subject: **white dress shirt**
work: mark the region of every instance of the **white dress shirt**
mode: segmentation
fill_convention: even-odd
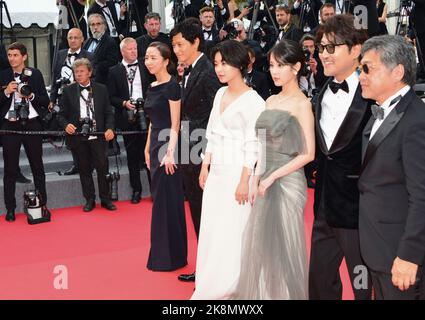
[[[72,67],[72,65],[76,59],[76,56],[72,56],[70,57],[66,56],[68,57],[65,60],[65,62],[61,69],[61,78],[65,78],[70,80],[70,84],[74,82],[74,77]],[[75,54],[79,55],[81,51],[81,47],[80,49],[73,53],[69,48],[68,53],[69,54]]]
[[[129,81],[128,83],[129,89],[129,93],[131,93],[131,97],[129,97],[135,99],[139,98],[143,98],[143,91],[141,77],[139,67],[137,66],[128,67],[129,63],[128,63],[124,60],[122,60],[122,63],[126,69],[127,74],[131,69],[136,70],[135,75],[133,82],[133,91],[131,92],[131,85]],[[138,63],[137,59],[134,63]]]
[[[383,108],[384,112],[384,116],[382,120],[376,118],[372,127],[371,132],[369,139],[370,141],[372,138],[378,130],[387,117],[396,106],[399,102],[399,101],[390,106],[391,101],[399,95],[403,97],[410,89],[411,87],[408,85],[404,86],[404,87],[384,101],[384,103],[380,106]]]
[[[33,95],[32,99],[28,101],[29,103],[29,114],[28,119],[32,119],[38,116],[39,116],[37,112],[32,105],[31,101],[34,100],[35,96],[34,92]],[[9,119],[9,111],[14,109],[15,102],[18,103],[22,101],[23,100],[19,97],[18,92],[15,92],[14,95],[14,99],[12,99],[11,105],[8,112],[6,113],[5,118],[5,119]],[[19,77],[15,77],[15,82],[16,80],[19,84],[20,82],[20,81]],[[4,93],[6,97],[10,98],[9,97],[11,96]]]
[[[330,149],[341,125],[344,120],[353,100],[356,91],[359,84],[359,76],[357,71],[355,71],[346,79],[349,89],[349,94],[342,90],[339,90],[334,94],[329,87],[325,91],[321,105],[322,109],[320,121],[320,125],[328,150]]]
[[[194,68],[196,64],[204,54],[202,52],[199,57],[193,62],[191,66],[192,66],[192,71],[193,69]],[[184,88],[186,88],[188,79],[189,79],[190,73],[186,75],[184,84]]]
[[[95,115],[91,112],[90,108],[87,108],[87,105],[85,99],[88,100],[89,96],[89,92],[87,90],[83,90],[82,89],[81,94],[84,98],[84,99],[80,96],[80,118],[82,119],[86,117],[88,117],[93,120],[94,118],[95,120]],[[88,140],[98,139],[97,138],[97,136],[89,136]],[[92,97],[91,100],[92,110],[94,110],[94,100]],[[87,87],[91,85],[91,83],[90,83],[86,86],[83,87],[86,87]],[[84,85],[80,85],[82,88],[83,86]],[[88,114],[87,112],[88,110]]]

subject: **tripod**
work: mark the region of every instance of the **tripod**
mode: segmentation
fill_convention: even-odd
[[[15,37],[13,29],[13,24],[12,24],[9,12],[7,5],[5,1],[0,1],[0,40],[2,45],[3,43],[4,35],[3,30],[4,32],[3,17],[3,6],[6,13],[6,16],[10,26],[12,35],[12,40],[14,41],[16,40]]]
[[[266,1],[256,0],[254,0],[253,14],[252,17],[248,31],[248,36],[247,36],[249,40],[252,40],[254,36],[254,28],[257,22],[258,13],[260,6],[260,5],[262,1],[264,5],[271,22],[272,22],[275,32],[278,33],[278,29],[271,13],[268,5]]]
[[[185,10],[186,4],[187,6],[186,0],[174,0],[173,5],[173,16],[175,23],[176,24],[186,19],[186,15]]]
[[[406,36],[408,32],[407,33],[409,19],[411,12],[412,8],[412,4],[410,0],[401,0],[400,3],[397,22],[396,29],[396,34],[399,35]],[[410,26],[416,41],[416,48],[419,60],[419,64],[423,71],[425,69],[425,64],[421,44],[419,38],[418,39],[416,28],[412,20],[410,20]]]
[[[136,1],[132,0],[126,0],[126,5],[128,13],[127,30],[127,35],[132,35],[134,39],[142,34],[144,29],[141,17],[140,17],[138,5]],[[133,26],[134,27],[133,23],[134,23],[137,30],[138,31],[132,31]]]
[[[301,4],[301,9],[299,21],[299,26],[298,26],[303,32],[305,27],[306,21],[306,13],[308,14],[312,9],[311,4],[311,0],[303,0],[303,1]],[[316,25],[318,24],[317,17],[314,13],[313,16],[315,17]],[[310,27],[311,29],[311,26]]]

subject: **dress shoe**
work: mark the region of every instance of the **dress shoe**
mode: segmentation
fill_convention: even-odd
[[[72,167],[64,172],[63,175],[71,175],[78,174],[79,172],[78,168],[74,165]]]
[[[20,183],[29,184],[27,183],[32,183],[32,180],[31,180],[27,178],[20,172],[19,172],[17,177],[16,182]]]
[[[95,207],[96,205],[94,200],[88,200],[83,208],[84,213],[85,212],[89,212],[92,211]]]
[[[11,222],[15,221],[15,214],[14,210],[7,210],[7,212],[5,218],[6,221]]]
[[[141,198],[141,192],[133,192],[131,200],[132,205],[133,204],[138,204],[140,202]]]
[[[191,274],[182,274],[178,276],[178,280],[185,282],[195,282],[195,272]]]
[[[101,203],[101,207],[102,207],[108,210],[113,211],[117,209],[115,205],[111,202],[113,201],[102,201]]]

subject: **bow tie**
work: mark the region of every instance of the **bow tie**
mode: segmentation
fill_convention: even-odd
[[[188,66],[187,68],[185,68],[184,72],[183,77],[188,76],[192,70],[192,65]]]
[[[376,104],[373,104],[371,107],[372,114],[375,119],[378,120],[383,120],[385,114],[384,109],[383,107]],[[399,95],[391,101],[389,106],[387,107],[389,108],[393,105],[401,100],[402,96],[400,95]]]
[[[79,85],[80,91],[84,91],[85,90],[90,91],[91,90],[91,86],[83,87],[85,86],[80,85],[80,87]]]
[[[138,62],[136,60],[136,62],[132,64],[128,64],[127,66],[128,68],[136,66],[138,66]]]
[[[209,35],[211,35],[212,31],[213,30],[208,30],[204,29],[203,31],[204,35],[205,33]]]
[[[340,89],[346,92],[347,93],[349,93],[349,88],[347,83],[345,79],[342,83],[338,83],[333,81],[329,84],[329,87],[334,94],[336,94]]]
[[[16,78],[21,76],[21,74],[20,73],[14,72],[14,77]]]
[[[77,57],[78,54],[76,53],[68,53],[67,57],[68,56],[69,57],[73,57],[71,56]]]
[[[92,38],[92,41],[96,43],[99,43],[100,39]]]

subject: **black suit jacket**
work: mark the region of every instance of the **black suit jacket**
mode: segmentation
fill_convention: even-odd
[[[302,30],[293,24],[291,23],[290,27],[288,29],[283,35],[282,39],[289,39],[299,43],[299,42],[303,36],[303,34]],[[278,34],[275,35],[272,40],[270,49],[274,46],[279,38],[279,34],[280,32],[278,29]]]
[[[359,194],[357,184],[361,166],[361,155],[362,133],[365,126],[371,115],[370,106],[373,102],[363,99],[361,93],[361,88],[359,84],[351,105],[339,130],[330,149],[327,148],[320,123],[322,108],[321,103],[325,92],[331,79],[330,78],[321,91],[312,101],[315,111],[316,141],[317,148],[316,149],[317,171],[314,207],[315,216],[317,216],[320,210],[324,215],[329,225],[336,228],[358,229],[359,202]]]
[[[107,1],[106,4],[108,7],[110,11],[118,34],[122,34],[125,33],[125,29],[127,24],[125,20],[119,20],[119,18],[116,11],[115,5],[113,1]],[[96,13],[101,15],[105,17],[105,21],[107,19],[106,18],[101,6],[100,6],[94,1],[90,7],[89,8],[87,13],[87,17],[88,17],[92,14]],[[106,29],[108,34],[110,34],[110,32],[107,22],[106,24]],[[90,30],[89,31],[90,38],[92,34]]]
[[[114,111],[112,106],[110,103],[107,87],[99,83],[91,82],[94,105],[96,125],[97,131],[105,131],[108,129],[114,130]],[[58,121],[61,127],[65,129],[67,125],[71,123],[78,128],[80,128],[80,91],[78,83],[73,83],[64,89],[59,112],[57,116]],[[77,136],[73,136],[67,135],[67,139],[70,147],[75,147],[79,140]]]
[[[171,42],[171,41],[168,35],[161,32],[160,32],[158,36],[154,39],[152,38],[147,34],[141,36],[136,39],[139,61],[140,59],[144,60],[145,54],[147,49],[151,43],[158,41],[163,43],[167,45],[170,49],[173,54],[173,52]]]
[[[425,105],[415,94],[412,88],[399,102],[384,121],[370,141],[369,139],[374,119],[371,119],[364,130],[362,172],[359,180],[360,200],[360,223],[359,227],[361,248],[362,255],[366,263],[372,270],[390,273],[393,261],[397,257],[419,265],[423,264],[425,257]]]
[[[227,0],[223,0],[223,5],[226,10],[224,14],[222,15],[220,10],[216,4],[214,6],[214,10],[215,22],[218,29],[221,29],[226,23],[230,16],[230,11],[228,6],[228,2]],[[202,8],[207,6],[204,0],[192,0],[190,4],[185,7],[185,11],[186,17],[192,17],[199,18],[200,12]]]
[[[123,102],[130,99],[129,92],[129,85],[128,85],[126,68],[121,62],[110,69],[109,76],[108,85],[108,89],[111,103],[115,110],[115,121],[116,127],[125,130],[128,128],[128,116],[127,109],[123,107]],[[140,74],[142,85],[142,90],[144,99],[146,96],[146,92],[151,82],[151,78],[146,68],[143,63],[139,60],[139,66],[137,70]]]
[[[206,129],[216,92],[222,86],[218,80],[212,64],[204,54],[196,64],[189,76],[186,87],[182,89],[182,121],[189,121],[189,134],[195,129],[201,128]]]
[[[62,66],[64,66],[67,58],[68,50],[69,49],[63,49],[58,52],[57,55],[55,63],[53,67],[53,79],[51,88],[50,101],[55,102],[58,96],[58,91],[60,87],[60,85],[56,83],[61,77],[61,72]],[[85,58],[89,59],[91,62],[93,59],[93,54],[84,49],[81,49],[80,53],[76,56],[76,59]]]
[[[213,26],[211,30],[211,40],[205,40],[204,43],[204,49],[203,51],[209,59],[211,59],[210,54],[211,51],[214,46],[220,42],[219,33],[218,29],[214,26]]]
[[[270,96],[270,89],[268,85],[268,80],[266,74],[257,70],[253,69],[251,73],[246,76],[247,81],[250,86],[265,100]]]
[[[32,74],[30,78],[28,83],[32,89],[35,96],[31,103],[34,108],[41,118],[47,112],[47,108],[49,103],[49,98],[46,90],[44,81],[43,77],[41,73],[38,69],[32,68],[27,68],[32,70]],[[0,93],[0,122],[2,121],[10,108],[12,101],[13,94],[8,99],[4,93],[4,89]],[[4,70],[0,72],[0,87],[7,86],[11,81],[15,81],[13,69],[9,68]]]
[[[119,60],[120,54],[117,43],[108,34],[104,34],[101,38],[93,54],[93,58],[92,62],[93,66],[93,73],[92,77],[96,83],[97,82],[107,84],[108,74],[109,68],[117,64]],[[94,39],[90,38],[83,44],[83,49],[87,50]]]

